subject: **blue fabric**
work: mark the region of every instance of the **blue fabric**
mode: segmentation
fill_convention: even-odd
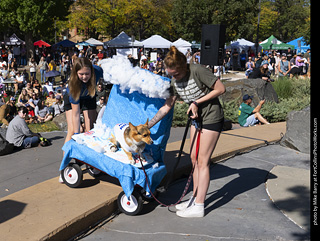
[[[146,179],[143,170],[128,164],[121,163],[103,154],[98,153],[86,146],[78,144],[73,139],[66,143],[62,148],[65,154],[60,167],[60,170],[64,169],[73,158],[80,160],[112,176],[118,178],[121,185],[125,193],[129,197],[132,193],[136,184],[137,184],[149,192],[154,190],[160,183],[166,173],[166,169],[163,162],[163,158],[168,138],[169,138],[173,114],[173,108],[163,119],[150,129],[152,138],[154,142],[152,145],[146,147],[146,151],[152,154],[154,160],[159,163],[158,167],[153,167],[154,163],[146,166],[146,170],[150,184],[151,190],[147,187]],[[129,94],[129,90],[122,93],[118,85],[114,85],[111,91],[105,111],[101,121],[107,126],[111,128],[118,123],[126,123],[130,122],[134,125],[144,124],[148,118],[151,119],[163,105],[166,100],[155,98],[149,98],[144,95],[137,92]]]

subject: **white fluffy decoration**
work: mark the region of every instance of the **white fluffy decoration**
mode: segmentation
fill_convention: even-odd
[[[135,91],[137,91],[144,94],[148,97],[153,98],[160,98],[165,99],[170,96],[169,92],[170,82],[164,80],[158,75],[152,73],[152,72],[142,69],[138,67],[133,67],[128,59],[122,56],[113,56],[113,58],[103,59],[98,64],[102,67],[104,80],[112,83],[120,85],[121,91],[129,90],[129,94]]]

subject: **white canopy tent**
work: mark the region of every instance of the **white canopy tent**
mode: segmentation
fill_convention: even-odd
[[[99,46],[103,45],[103,42],[100,41],[93,38],[91,38],[85,41],[86,42],[92,45]]]
[[[184,54],[186,54],[188,49],[191,51],[191,48],[192,44],[187,41],[182,39],[183,38],[179,38],[179,39],[172,43],[172,45],[173,45],[178,48],[178,50]]]
[[[243,50],[245,50],[247,54],[248,49],[251,47],[251,48],[255,53],[255,43],[249,41],[242,38],[243,39],[237,39],[236,41],[232,41],[229,46],[226,47],[226,49],[231,49],[232,51],[235,47],[239,53]],[[261,51],[262,49],[262,48],[259,44],[258,51]]]
[[[149,38],[141,42],[143,43],[144,48],[170,48],[171,45],[174,45],[170,41],[164,38],[159,35],[154,35]]]

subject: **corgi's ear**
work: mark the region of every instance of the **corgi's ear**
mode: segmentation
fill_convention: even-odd
[[[148,126],[148,123],[149,119],[147,119],[146,123],[143,125]]]
[[[130,121],[129,123],[129,127],[131,130],[135,129],[135,127]]]

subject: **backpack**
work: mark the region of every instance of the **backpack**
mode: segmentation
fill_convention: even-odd
[[[6,133],[6,129],[0,127],[0,156],[12,153],[14,149],[14,145],[8,142],[5,138]]]

